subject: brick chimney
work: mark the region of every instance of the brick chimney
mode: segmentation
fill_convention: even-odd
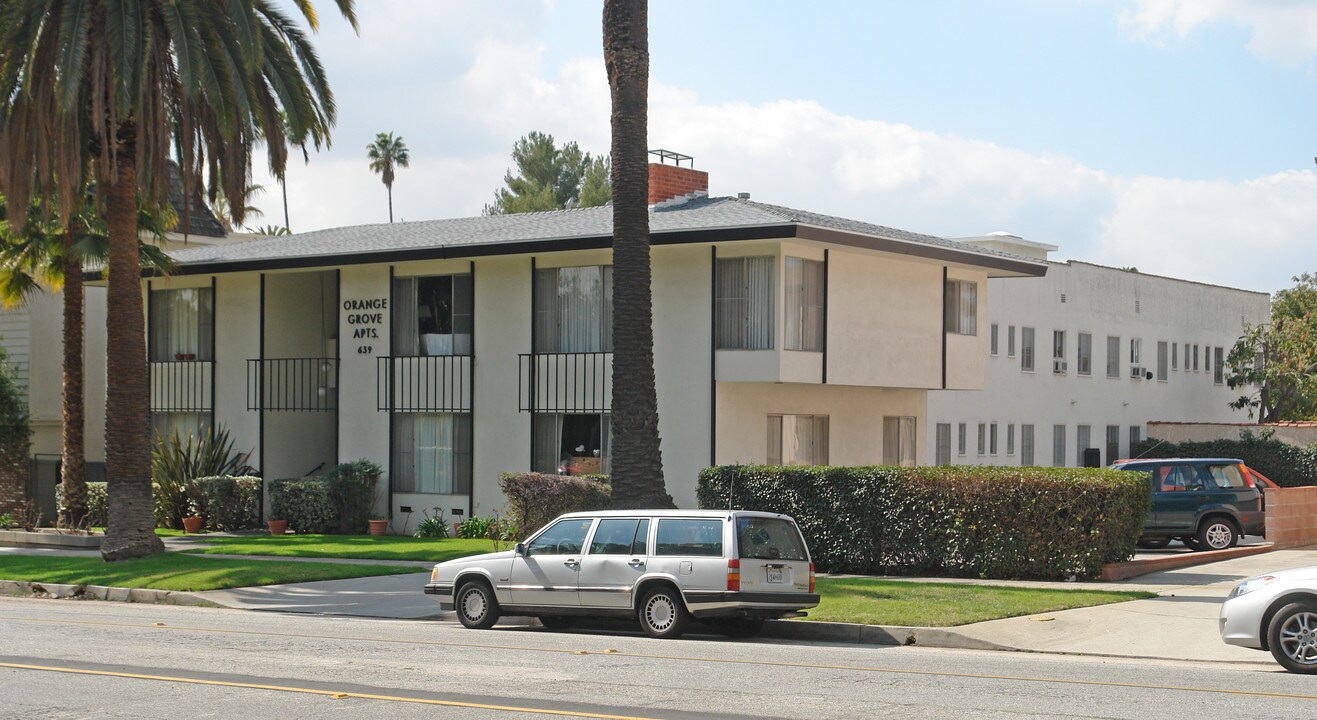
[[[650,205],[665,204],[675,201],[681,202],[694,197],[708,196],[708,172],[680,166],[683,161],[693,165],[693,157],[661,149],[649,151],[660,158],[660,163],[648,163],[648,201]],[[664,160],[673,160],[675,164],[664,164]]]

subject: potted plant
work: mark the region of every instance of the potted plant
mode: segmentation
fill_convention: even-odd
[[[387,534],[389,521],[386,519],[369,519],[368,521],[370,533],[373,536],[383,536]]]
[[[271,535],[282,535],[286,533],[287,529],[287,519],[272,519],[267,521],[268,528]]]
[[[185,533],[193,534],[201,532],[204,525],[204,521],[202,517],[196,514],[182,517],[182,522]]]

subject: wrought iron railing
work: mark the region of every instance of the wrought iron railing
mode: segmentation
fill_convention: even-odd
[[[436,355],[432,356],[382,356],[377,359],[377,410],[397,412],[442,412],[463,413],[472,411],[472,371],[473,357],[469,355]]]
[[[267,359],[248,359],[247,364],[247,409],[255,411],[302,411],[306,412],[333,411],[337,409],[337,358],[271,358]]]
[[[519,406],[521,411],[538,412],[599,413],[611,411],[612,352],[588,352],[584,353],[540,353],[519,355]]]
[[[212,390],[213,362],[198,360],[176,360],[149,363],[150,387],[150,409],[154,412],[211,412],[213,405]]]

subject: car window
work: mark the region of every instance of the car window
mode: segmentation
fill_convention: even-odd
[[[765,559],[806,560],[807,556],[797,528],[792,522],[778,518],[740,517],[738,521],[738,541],[740,557],[750,559]]]
[[[527,555],[575,554],[580,552],[584,546],[585,539],[593,520],[587,519],[567,519],[556,522],[530,542],[527,546]]]
[[[718,519],[665,519],[658,520],[655,555],[680,556],[708,556],[721,557],[723,553],[722,530],[722,521]]]
[[[1204,490],[1203,480],[1196,466],[1182,465],[1168,465],[1158,467],[1157,474],[1160,484],[1158,489],[1162,492],[1174,492],[1195,491]]]
[[[590,554],[609,554],[620,555],[631,554],[639,519],[601,519],[598,524],[590,545]]]
[[[632,545],[632,555],[647,555],[647,542],[649,527],[649,519],[642,519],[639,524]]]
[[[1224,464],[1222,465],[1208,465],[1206,470],[1211,480],[1213,487],[1220,489],[1241,489],[1248,486],[1238,464]]]

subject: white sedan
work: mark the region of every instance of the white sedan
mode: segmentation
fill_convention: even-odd
[[[1292,672],[1311,674],[1317,673],[1317,566],[1280,571],[1247,579],[1237,585],[1221,608],[1219,622],[1222,639],[1228,644],[1269,651],[1284,668]]]

